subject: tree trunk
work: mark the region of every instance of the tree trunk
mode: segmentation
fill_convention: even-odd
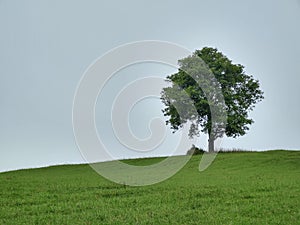
[[[214,152],[214,140],[215,142],[214,138],[209,135],[208,145],[208,149],[210,153],[213,152]]]

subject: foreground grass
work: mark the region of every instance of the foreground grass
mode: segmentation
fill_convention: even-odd
[[[182,170],[169,180],[155,185],[142,187],[130,187],[110,182],[101,177],[87,165],[65,166],[60,166],[29,170],[10,172],[0,174],[0,224],[299,224],[300,220],[300,152],[284,151],[272,151],[259,153],[220,153],[212,165],[206,171],[199,173],[198,168],[200,156],[194,156]],[[158,159],[129,160],[130,164],[142,165],[154,162]]]

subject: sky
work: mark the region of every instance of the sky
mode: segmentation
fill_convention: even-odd
[[[236,139],[224,138],[221,146],[229,149],[236,148],[252,150],[289,149],[300,149],[299,137],[300,111],[299,97],[300,93],[300,43],[300,0],[232,1],[211,0],[201,1],[102,1],[90,0],[86,1],[56,0],[49,1],[29,0],[25,1],[7,0],[0,0],[0,117],[0,171],[68,163],[82,163],[84,160],[78,148],[73,134],[72,119],[72,105],[77,86],[84,72],[93,61],[113,48],[129,42],[145,40],[159,40],[175,43],[192,51],[206,46],[215,47],[236,63],[244,64],[246,72],[260,81],[265,98],[250,114],[255,122],[245,136]],[[177,70],[166,65],[148,64],[127,67],[118,72],[107,85],[103,95],[99,97],[96,107],[96,119],[98,131],[119,157],[144,156],[139,153],[120,153],[121,146],[113,137],[109,117],[109,108],[117,91],[129,82],[140,77],[155,75],[163,78]],[[161,103],[156,99],[148,99],[136,105],[130,118],[132,131],[143,137],[149,135],[149,130],[145,128],[151,116],[161,116]],[[169,140],[165,146],[171,149],[173,141],[177,134],[173,137],[167,129]],[[169,149],[164,148],[149,155],[161,155],[168,154]],[[198,146],[205,147],[205,136],[201,136]]]

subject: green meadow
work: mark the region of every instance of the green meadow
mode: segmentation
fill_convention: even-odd
[[[133,187],[113,183],[101,177],[88,165],[71,165],[14,171],[0,174],[0,225],[10,224],[14,225],[23,224],[151,224],[300,224],[300,151],[270,151],[266,152],[249,152],[219,153],[216,159],[208,169],[200,173],[198,169],[201,155],[193,156],[187,165],[173,177],[163,182],[151,186]],[[162,159],[157,158],[147,159],[125,160],[128,164],[143,165],[149,165]]]

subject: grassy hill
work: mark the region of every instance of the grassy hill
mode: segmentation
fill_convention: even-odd
[[[0,178],[0,224],[140,224],[300,224],[300,151],[270,151],[262,152],[219,153],[212,165],[205,171],[200,173],[198,169],[200,156],[193,156],[189,163],[178,173],[174,177],[156,185],[140,187],[130,187],[113,183],[101,177],[87,165],[61,166],[1,173]],[[148,165],[161,159],[138,159],[126,162],[137,165]]]

